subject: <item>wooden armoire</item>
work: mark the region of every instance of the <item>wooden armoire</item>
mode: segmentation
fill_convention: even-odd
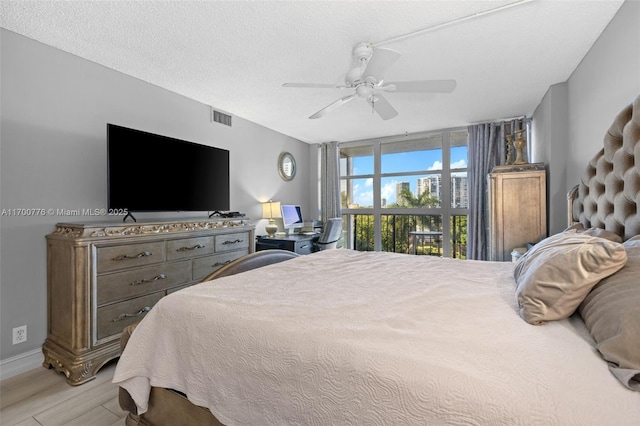
[[[488,256],[489,260],[498,261],[512,261],[511,252],[516,248],[525,247],[530,243],[535,243],[547,237],[546,184],[546,172],[542,163],[506,166],[496,166],[488,176],[488,235],[489,239]]]

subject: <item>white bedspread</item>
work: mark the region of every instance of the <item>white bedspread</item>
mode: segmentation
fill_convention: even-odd
[[[514,293],[513,264],[455,260],[374,252],[363,253],[347,250],[329,250],[187,288],[163,298],[138,326],[118,363],[113,381],[129,391],[142,413],[146,410],[150,386],[171,388],[185,393],[193,403],[207,407],[225,425],[440,425],[444,424],[519,425],[640,425],[640,393],[627,390],[614,378],[596,351],[580,317],[539,326],[529,325],[518,316]]]

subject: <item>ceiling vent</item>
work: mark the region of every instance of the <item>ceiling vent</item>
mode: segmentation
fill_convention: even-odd
[[[232,116],[229,114],[224,113],[219,111],[217,111],[212,108],[212,121],[215,122],[223,124],[230,127],[232,126]]]

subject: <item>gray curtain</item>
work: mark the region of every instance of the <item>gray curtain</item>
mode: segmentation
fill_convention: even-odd
[[[468,127],[469,140],[468,151],[469,219],[468,217],[467,259],[484,260],[488,259],[488,235],[487,176],[496,165],[509,164],[515,157],[515,151],[511,160],[507,157],[509,152],[506,142],[506,135],[515,135],[515,131],[522,129],[525,140],[529,142],[530,119],[520,118],[505,121],[472,125]]]
[[[339,170],[339,149],[338,142],[326,142],[321,145],[321,219],[324,224],[330,218],[341,217],[340,179]]]

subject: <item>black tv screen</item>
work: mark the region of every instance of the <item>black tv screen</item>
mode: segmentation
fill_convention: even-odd
[[[229,150],[222,149],[124,127],[107,123],[108,189],[108,206],[109,210],[124,209],[130,212],[176,211],[228,211],[230,207],[229,166]]]

